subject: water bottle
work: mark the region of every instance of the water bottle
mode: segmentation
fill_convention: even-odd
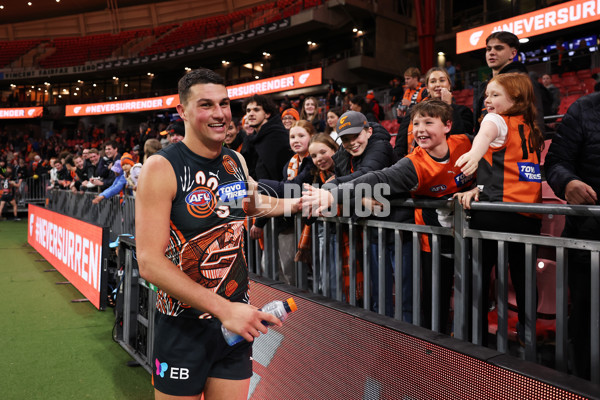
[[[275,316],[283,322],[291,312],[297,311],[297,307],[292,297],[284,301],[276,300],[268,303],[261,308],[260,311],[266,312]],[[232,346],[244,340],[243,337],[229,330],[222,325],[221,326],[222,333],[227,343]],[[261,322],[266,326],[273,325],[265,321]]]

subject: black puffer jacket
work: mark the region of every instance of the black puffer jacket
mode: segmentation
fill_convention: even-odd
[[[280,115],[273,116],[262,126],[257,134],[250,136],[251,146],[256,154],[255,179],[267,179],[279,181],[284,179],[282,172],[284,167],[289,161],[293,154],[289,144],[289,133],[282,124]]]
[[[600,91],[581,98],[571,105],[564,117],[552,142],[545,160],[545,170],[547,181],[558,197],[565,199],[565,189],[568,183],[573,180],[580,180],[591,186],[600,197]],[[567,229],[572,230],[579,230],[578,225],[573,217],[567,217]],[[568,232],[569,237],[579,237],[575,232]],[[596,233],[597,237],[600,233]]]
[[[390,142],[391,136],[387,130],[377,123],[369,123],[369,126],[374,130],[362,155],[353,158],[342,146],[334,155],[333,159],[335,163],[335,168],[336,182],[339,183],[347,182],[360,176],[370,171],[379,170],[392,165],[394,161],[393,150]]]
[[[473,101],[474,131],[475,135],[479,131],[480,125],[479,119],[483,113],[485,96],[485,89],[486,91],[488,81],[480,82],[474,89]],[[536,103],[537,114],[536,119],[539,128],[544,132],[544,113],[542,100],[543,96],[542,91],[543,85],[537,81],[532,79],[531,81],[533,86]],[[521,62],[513,62],[503,67],[497,74],[514,73],[519,73],[528,74],[527,68]]]
[[[600,198],[600,93],[593,93],[578,100],[570,107],[558,128],[558,132],[552,140],[544,166],[548,183],[558,197],[565,198],[565,189],[568,183],[574,180],[579,180],[589,184]],[[591,239],[598,240],[600,236],[600,219],[596,217],[581,217],[567,216],[563,236],[581,239]],[[597,200],[595,204],[600,204]]]
[[[390,166],[394,163],[394,156],[393,149],[390,143],[391,136],[387,130],[377,123],[369,123],[369,126],[373,128],[373,133],[369,139],[366,149],[362,155],[352,159],[352,165],[355,171],[351,173],[350,164],[351,156],[341,147],[336,153],[333,158],[335,162],[335,171],[336,179],[330,183],[336,186],[360,177],[370,172],[380,170]],[[397,207],[392,207],[389,216],[381,219],[389,221],[412,223],[414,222],[414,210],[411,208]],[[387,235],[388,243],[393,242],[393,235]]]

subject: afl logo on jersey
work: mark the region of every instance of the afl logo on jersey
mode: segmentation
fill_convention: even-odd
[[[187,204],[195,206],[199,206],[201,207],[206,205],[210,203],[213,197],[212,193],[209,190],[203,189],[197,190],[187,195],[185,200]]]
[[[186,196],[185,201],[187,205],[188,212],[194,217],[203,218],[208,216],[214,211],[216,204],[216,200],[215,196],[211,190],[205,187],[201,186],[196,188]]]
[[[447,186],[442,184],[430,188],[430,191],[435,193],[446,190],[447,188]]]

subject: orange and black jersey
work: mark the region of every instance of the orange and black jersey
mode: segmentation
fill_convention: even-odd
[[[452,135],[447,138],[449,149],[448,156],[441,160],[435,159],[419,146],[409,155],[390,167],[368,173],[332,189],[332,191],[348,190],[353,194],[354,188],[359,184],[367,184],[373,186],[377,184],[387,184],[390,188],[390,197],[408,195],[415,197],[442,198],[471,187],[472,177],[467,177],[454,165],[457,159],[471,149],[471,139],[466,135]],[[342,200],[341,193],[337,198]]]
[[[451,135],[447,139],[449,150],[447,156],[442,159],[435,159],[419,146],[410,154],[399,161],[391,167],[378,171],[371,172],[331,190],[334,197],[340,201],[344,200],[343,191],[350,191],[350,197],[354,198],[354,191],[358,184],[367,184],[371,186],[378,184],[387,184],[390,189],[389,197],[410,196],[417,198],[431,198],[438,199],[449,198],[455,193],[471,189],[475,179],[471,176],[465,176],[455,164],[459,157],[471,149],[471,139],[466,135]],[[423,225],[442,226],[441,217],[434,209],[429,209],[422,213],[420,209],[415,209],[415,223]],[[428,246],[424,246],[425,251]]]
[[[168,258],[192,279],[208,289],[232,301],[248,302],[248,272],[244,252],[244,226],[245,214],[242,201],[247,195],[246,178],[236,153],[224,147],[216,159],[208,159],[195,154],[182,142],[178,142],[157,153],[167,159],[173,168],[177,181],[177,192],[173,200],[170,216],[170,241],[165,253]],[[171,297],[168,293],[158,290],[157,309],[164,314],[175,316],[210,317]]]
[[[13,185],[11,184],[12,178],[13,177],[9,177],[4,179],[1,181],[1,191],[2,195],[14,195],[15,189]]]
[[[479,163],[477,171],[477,183],[482,191],[479,197],[481,201],[490,201],[536,203],[541,202],[541,174],[539,162],[539,152],[532,147],[529,127],[524,121],[522,116],[502,116],[507,125],[508,130],[504,144],[500,147],[490,147]]]
[[[468,136],[464,135],[454,135],[448,136],[447,141],[449,149],[447,156],[442,159],[437,159],[433,157],[420,147],[418,147],[410,154],[406,158],[411,161],[416,172],[418,180],[418,185],[411,192],[412,197],[439,198],[446,198],[450,197],[455,193],[468,189],[473,184],[473,177],[464,175],[459,167],[454,166],[457,160],[462,154],[468,152],[471,148],[471,140]]]
[[[399,126],[394,147],[394,154],[398,160],[400,159],[413,151],[417,145],[414,139],[412,121],[410,118],[403,118]],[[473,112],[466,106],[453,103],[451,105],[453,111],[452,120],[452,126],[449,135],[462,134],[472,135],[473,131]],[[431,99],[430,97],[426,97],[423,101]]]
[[[416,189],[411,192],[412,196],[416,198],[429,198],[446,199],[450,198],[456,193],[470,189],[474,183],[474,177],[464,175],[459,167],[454,166],[460,156],[471,149],[471,139],[466,135],[451,135],[447,140],[449,151],[446,157],[442,159],[436,159],[430,156],[426,151],[419,147],[406,157],[413,161],[420,184]],[[415,211],[415,223],[419,225],[439,226],[450,227],[452,222],[450,213],[439,212],[434,209],[417,209]],[[429,238],[425,235],[420,235],[422,251],[430,251]],[[442,240],[442,248],[448,248],[444,252],[451,251],[449,244]]]

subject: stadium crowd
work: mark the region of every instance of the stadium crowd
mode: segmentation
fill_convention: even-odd
[[[433,67],[422,76],[418,68],[408,68],[404,74],[404,87],[396,77],[390,83],[388,104],[381,104],[372,90],[363,94],[342,94],[334,80],[329,81],[329,92],[321,100],[314,97],[284,98],[277,106],[269,96],[255,95],[244,100],[242,115],[234,116],[223,145],[241,153],[247,161],[250,176],[256,180],[265,194],[282,197],[288,194],[285,186],[295,185],[298,197],[303,184],[325,188],[306,190],[302,202],[314,217],[335,201],[327,195],[348,189],[359,183],[384,183],[390,185],[394,196],[441,199],[458,197],[466,209],[472,200],[541,203],[541,175],[539,154],[544,142],[544,116],[557,113],[560,97],[546,74],[539,78],[530,76],[525,65],[515,60],[519,47],[519,40],[509,32],[496,32],[487,38],[486,61],[492,72],[491,80],[474,85],[473,107],[459,105],[453,97],[456,77],[451,63],[445,68]],[[135,195],[137,178],[144,160],[160,149],[182,140],[185,130],[182,120],[162,121],[156,119],[118,133],[114,126],[81,128],[72,132],[67,130],[41,138],[25,132],[3,132],[0,136],[0,178],[4,184],[0,212],[6,203],[12,205],[14,218],[18,219],[17,206],[37,180],[43,183],[43,190],[68,189],[75,193],[94,192],[94,204],[120,193]],[[303,219],[303,237],[299,244],[294,241],[294,227],[289,218],[279,217],[276,222],[276,234],[279,240],[279,278],[289,284],[296,284],[295,261],[301,260],[315,268],[324,257],[324,247],[336,245],[335,234],[325,242],[324,225],[311,217]],[[412,257],[410,240],[404,241],[403,271],[395,271],[393,242],[385,243],[385,304],[379,304],[377,231],[372,230],[366,251],[371,259],[371,309],[378,312],[382,306],[386,315],[394,316],[393,282],[396,272],[403,275],[401,319],[412,323]],[[504,219],[492,212],[473,213],[472,226],[521,233],[540,234],[540,217],[518,215]],[[392,206],[387,221],[448,227],[449,215]],[[511,272],[519,309],[518,338],[523,344],[524,266],[523,244],[511,246]],[[452,278],[451,255],[443,242],[440,327],[443,333],[451,333],[452,327],[449,317]],[[342,282],[343,299],[349,299],[350,259],[347,246],[342,255],[342,279],[336,279],[333,261],[327,262],[329,281],[320,283],[334,294],[337,282]],[[523,147],[525,161],[531,170],[526,183],[520,182],[518,172],[507,170]],[[421,241],[424,282],[431,281],[431,253],[427,236],[422,236]],[[431,323],[431,284],[424,284],[423,302],[425,327]],[[320,260],[311,260],[307,245],[310,235],[318,235]],[[261,242],[266,219],[257,218],[250,230],[250,237]],[[393,113],[397,120],[398,132],[392,136],[382,123]],[[355,199],[373,210],[382,205],[379,201]],[[356,257],[357,282],[362,282],[361,257]],[[491,269],[495,255],[491,250],[484,264]],[[441,176],[441,169],[453,169],[450,181]],[[337,241],[347,244],[349,232],[343,231]],[[364,288],[358,286],[356,296],[359,301],[364,297]],[[495,180],[502,189],[485,190]]]

